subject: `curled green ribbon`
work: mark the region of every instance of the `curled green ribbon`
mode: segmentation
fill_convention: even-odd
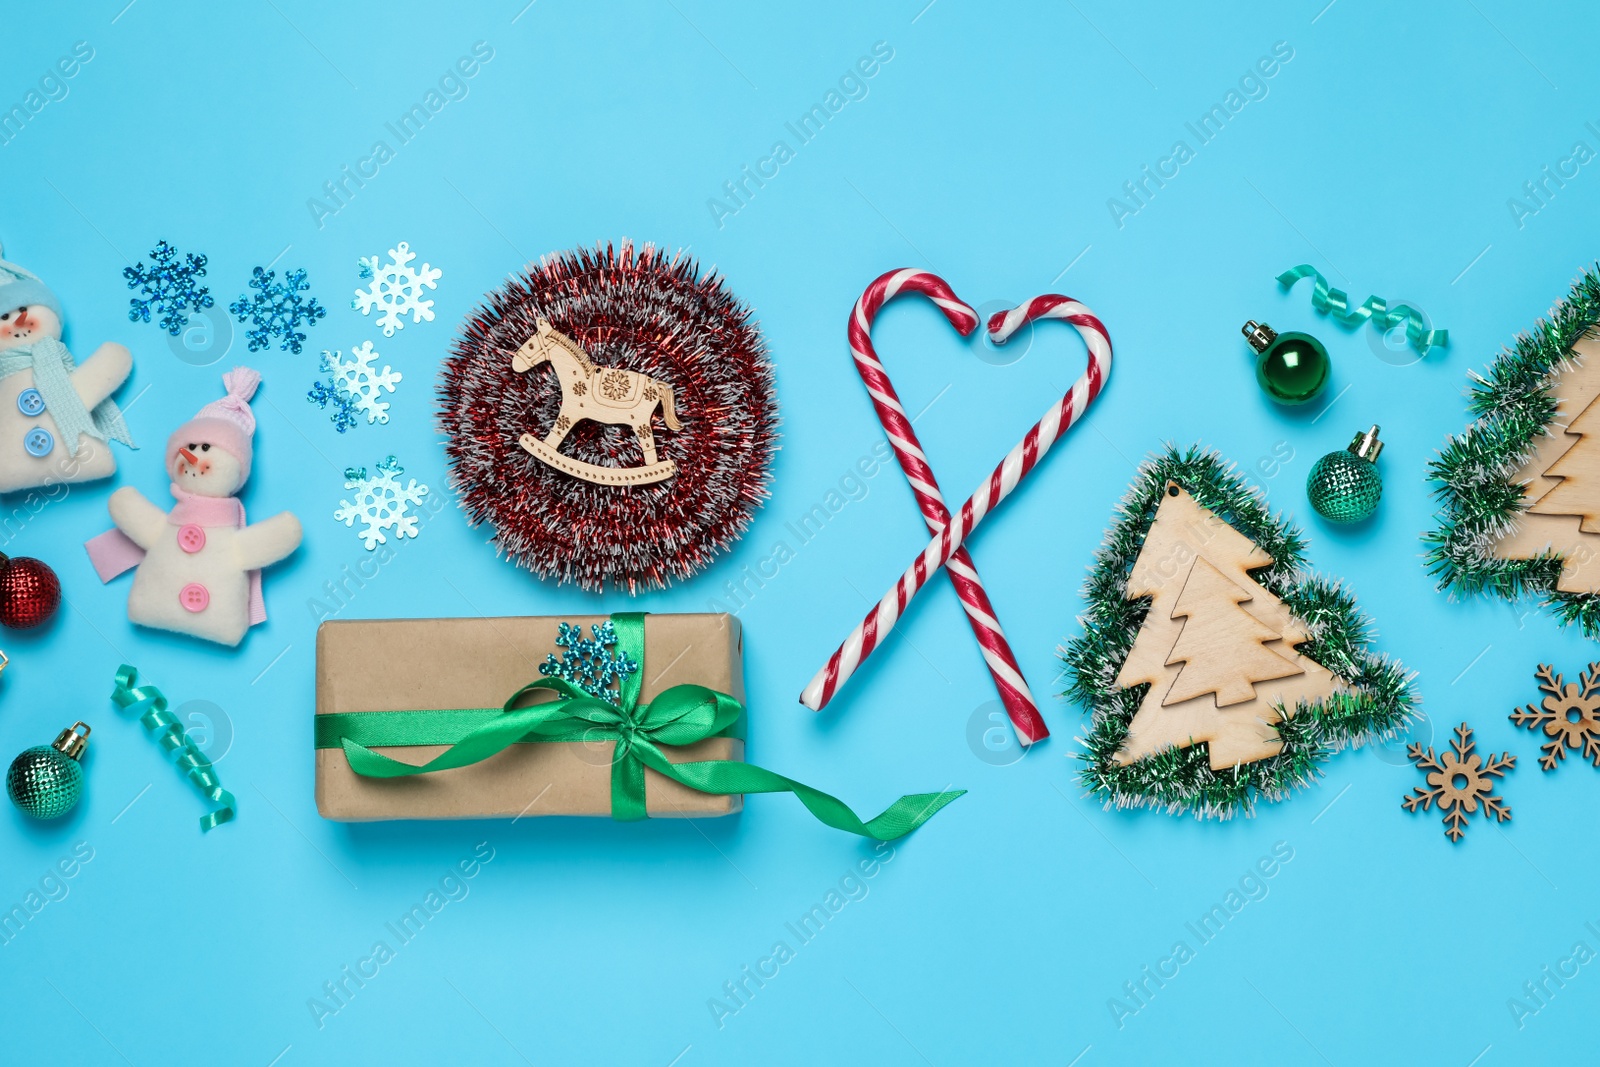
[[[1408,340],[1417,351],[1425,356],[1431,347],[1448,347],[1448,329],[1428,330],[1420,312],[1402,303],[1391,309],[1383,297],[1374,295],[1352,310],[1348,293],[1331,286],[1316,269],[1306,263],[1279,274],[1275,280],[1287,292],[1298,280],[1308,277],[1315,279],[1311,302],[1315,310],[1330,314],[1343,326],[1358,326],[1365,321],[1371,321],[1382,334],[1404,323]]]
[[[881,841],[894,840],[916,829],[966,790],[949,790],[901,797],[875,818],[863,821],[839,799],[763,768],[736,761],[669,762],[659,745],[684,746],[713,737],[743,737],[743,706],[730,695],[696,685],[673,685],[647,704],[639,703],[644,652],[644,613],[619,613],[612,616],[619,649],[641,664],[641,669],[623,677],[616,703],[593,696],[559,677],[542,678],[518,689],[501,708],[334,713],[315,716],[315,747],[342,749],[356,774],[379,779],[403,777],[469,765],[487,759],[514,744],[616,741],[612,767],[612,817],[623,821],[646,819],[645,767],[699,792],[716,795],[792,792],[824,825]],[[452,746],[424,765],[407,764],[373,751],[373,747],[445,744]],[[544,690],[555,695],[554,700],[523,706],[523,700]]]
[[[236,813],[236,801],[232,794],[223,789],[210,761],[193,743],[182,725],[168,709],[168,702],[161,690],[153,685],[137,686],[137,669],[124,663],[117,671],[111,700],[121,709],[139,715],[139,721],[168,754],[174,754],[174,761],[207,800],[218,807],[200,818],[200,825],[203,832],[233,820]]]

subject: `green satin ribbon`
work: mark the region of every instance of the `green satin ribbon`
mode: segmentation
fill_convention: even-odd
[[[139,715],[139,721],[167,753],[175,755],[175,763],[208,800],[219,806],[199,820],[203,832],[235,819],[236,802],[231,793],[223,789],[210,761],[194,744],[179,721],[168,710],[168,701],[158,686],[137,686],[137,669],[124,663],[118,670],[111,699],[121,709]]]
[[[646,819],[645,767],[701,793],[720,795],[792,792],[822,824],[881,841],[895,840],[917,828],[966,790],[903,796],[876,817],[865,822],[835,797],[759,767],[738,761],[669,762],[659,745],[684,746],[713,737],[743,738],[743,706],[731,696],[697,685],[674,685],[646,704],[639,702],[645,653],[643,612],[613,614],[617,650],[631,656],[642,668],[624,677],[616,703],[593,696],[561,678],[545,677],[519,688],[501,708],[334,713],[315,716],[315,747],[342,749],[355,773],[369,778],[397,778],[475,764],[515,744],[615,741],[611,783],[614,820]],[[371,750],[375,747],[450,744],[450,748],[423,765],[406,764]],[[556,699],[519,707],[527,697],[551,693]]]
[[[1431,347],[1448,347],[1448,329],[1428,330],[1420,312],[1403,303],[1389,309],[1384,298],[1374,295],[1352,310],[1348,293],[1331,286],[1315,268],[1303,263],[1281,274],[1275,279],[1286,292],[1299,280],[1308,277],[1315,279],[1311,302],[1315,310],[1331,314],[1341,325],[1356,326],[1370,320],[1380,332],[1385,333],[1404,323],[1408,340],[1417,351],[1425,356]]]

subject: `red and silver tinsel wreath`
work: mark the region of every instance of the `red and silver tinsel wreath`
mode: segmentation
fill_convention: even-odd
[[[717,275],[701,276],[694,260],[624,243],[551,255],[487,296],[485,305],[466,320],[443,367],[439,420],[460,501],[472,524],[490,523],[498,552],[537,575],[599,592],[608,583],[633,593],[694,575],[742,536],[756,507],[767,497],[777,418],[772,366],[750,310],[730,293]],[[565,473],[538,459],[518,443],[524,433],[543,438],[557,420],[563,387],[549,362],[520,373],[512,368],[513,355],[537,330],[540,318],[582,346],[596,366],[640,372],[671,386],[681,427],[674,432],[655,416],[655,445],[661,459],[675,463],[676,474],[660,483],[627,486],[599,485]],[[629,426],[581,420],[558,447],[563,456],[600,467],[629,468],[642,463],[640,445]]]

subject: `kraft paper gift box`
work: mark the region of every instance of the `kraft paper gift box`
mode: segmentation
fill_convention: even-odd
[[[328,620],[319,627],[317,640],[316,714],[500,708],[518,689],[542,677],[539,668],[549,654],[563,657],[555,642],[562,622],[577,624],[588,638],[591,625],[608,622],[608,615],[391,620]],[[354,773],[342,747],[316,748],[315,789],[319,814],[333,820],[457,819],[549,815],[611,816],[612,812],[612,740],[515,744],[479,763],[400,778],[367,778]],[[640,702],[647,703],[673,685],[696,684],[744,701],[741,626],[733,615],[709,614],[646,614]],[[701,793],[645,768],[645,801],[650,817],[728,815],[742,810],[742,797]],[[683,747],[661,746],[670,763],[744,759],[744,741],[729,737],[712,737]],[[381,748],[381,754],[406,763],[423,764],[449,747],[441,744]]]

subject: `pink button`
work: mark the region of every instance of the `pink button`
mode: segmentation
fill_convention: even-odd
[[[177,538],[180,548],[187,553],[193,554],[198,552],[206,545],[206,535],[202,527],[194,524],[185,524],[179,528]]]
[[[197,583],[189,583],[182,588],[179,593],[179,601],[182,607],[191,612],[197,613],[206,609],[209,603],[209,593],[204,585]]]

